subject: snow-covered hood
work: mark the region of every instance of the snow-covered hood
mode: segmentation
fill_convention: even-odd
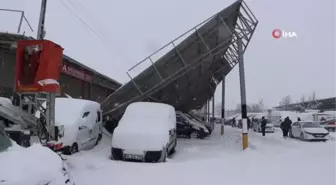
[[[324,133],[325,134],[329,133],[326,129],[322,128],[303,128],[304,131],[309,133],[313,133],[316,134],[314,133],[319,134]]]
[[[65,185],[69,177],[68,173],[64,173],[68,170],[58,155],[49,149],[38,144],[35,144],[28,148],[23,148],[19,146],[15,145],[0,153],[0,181],[1,185],[46,185],[44,184],[53,185]]]
[[[140,129],[133,128],[135,129],[129,128],[129,130],[125,130],[121,127],[117,127],[114,131],[112,138],[112,147],[127,150],[148,151],[161,151],[166,145],[169,141],[169,129],[156,129],[155,131],[147,130],[146,132],[145,128]]]
[[[191,120],[191,126],[195,128],[195,129],[199,128],[203,128],[205,132],[208,132],[208,130],[205,125],[201,123],[196,120]]]

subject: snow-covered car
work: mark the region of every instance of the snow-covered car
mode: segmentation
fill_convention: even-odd
[[[70,155],[77,152],[81,150],[89,149],[98,144],[102,137],[102,113],[101,108],[99,103],[93,101],[81,99],[67,98],[56,98],[55,103],[55,125],[60,128],[61,136],[57,142],[47,143],[48,147],[55,151],[61,151],[65,154]],[[35,117],[39,117],[39,112],[37,112]],[[45,106],[45,103],[42,105]]]
[[[266,125],[266,129],[265,131],[269,133],[274,133],[275,131],[275,127],[273,123],[268,119],[266,119],[267,123]],[[253,129],[255,132],[259,132],[263,131],[261,129],[261,119],[259,119],[259,120],[253,123]]]
[[[334,119],[336,118],[325,121],[319,123],[320,125],[326,129],[326,130],[335,132],[336,130],[336,119]]]
[[[181,112],[177,111],[176,114],[177,136],[185,136],[194,139],[202,139],[210,134],[209,130],[208,130],[204,124],[197,122],[199,121],[194,120],[185,114]]]
[[[20,184],[28,185],[67,185],[74,184],[68,172],[67,167],[63,162],[59,155],[55,153],[49,149],[40,145],[41,144],[35,144],[28,148],[23,148],[18,145],[7,136],[3,129],[0,128],[0,185],[15,185],[13,184],[22,185]]]
[[[314,141],[312,140],[322,141],[326,141],[331,138],[330,137],[329,132],[325,129],[317,122],[310,121],[312,122],[306,121],[300,121],[292,124],[289,132],[289,136],[292,138],[299,138],[302,140],[307,140]]]
[[[113,160],[118,160],[150,162],[165,162],[168,155],[173,153],[177,144],[176,129],[176,122],[175,109],[170,105],[161,103],[143,102],[137,102],[129,105],[126,109],[124,114],[120,120],[112,135],[111,158]]]

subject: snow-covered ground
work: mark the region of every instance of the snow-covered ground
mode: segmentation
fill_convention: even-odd
[[[275,133],[266,135],[266,137],[262,137],[260,133],[249,132],[249,148],[245,151],[241,151],[241,131],[235,128],[225,127],[225,136],[221,137],[219,133],[220,128],[216,128],[212,136],[203,140],[199,140],[179,139],[177,151],[171,159],[166,163],[151,164],[116,161],[112,161],[108,159],[110,151],[111,140],[107,135],[100,144],[92,150],[88,151],[83,151],[72,156],[68,156],[67,161],[73,177],[77,185],[89,185],[96,184],[103,185],[107,184],[122,185],[147,184],[171,185],[172,184],[191,184],[195,185],[214,184],[247,185],[270,185],[297,184],[312,185],[322,184],[325,185],[335,185],[335,138],[327,142],[307,142],[291,139],[284,140],[279,130]]]

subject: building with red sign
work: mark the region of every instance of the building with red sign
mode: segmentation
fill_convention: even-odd
[[[81,98],[88,99],[100,102],[105,99],[108,95],[112,93],[122,85],[114,80],[84,65],[68,56],[64,55],[63,60],[62,69],[60,79],[61,91],[62,95],[67,94],[74,98]],[[14,84],[14,77],[16,53],[16,48],[14,47],[15,41],[20,40],[34,39],[31,37],[26,37],[26,36],[8,33],[0,33],[0,96],[11,96],[13,92]]]

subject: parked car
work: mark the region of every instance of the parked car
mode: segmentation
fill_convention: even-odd
[[[175,152],[175,148],[177,144],[176,127],[176,122],[175,109],[170,105],[161,103],[143,102],[137,102],[129,105],[126,109],[124,114],[120,120],[117,127],[116,127],[112,136],[111,157],[112,160],[140,161],[143,162],[166,162],[167,156]]]
[[[24,148],[18,145],[7,136],[4,130],[0,127],[0,183],[5,185],[6,184],[14,184],[37,185],[37,184],[44,185],[67,185],[74,184],[68,172],[67,167],[63,162],[59,155],[53,152],[49,149],[40,145],[41,144],[35,144],[28,148]]]
[[[184,113],[188,118],[192,120],[202,124],[208,129],[209,133],[210,135],[214,129],[214,120],[211,122],[206,122],[200,119],[192,114],[188,113]]]
[[[336,119],[334,119],[336,118],[325,121],[319,123],[320,125],[330,132],[332,131],[335,132],[336,130]]]
[[[81,99],[67,98],[56,98],[55,103],[55,125],[60,127],[62,137],[55,143],[48,143],[47,146],[55,151],[60,151],[64,154],[69,155],[78,152],[82,150],[89,149],[98,144],[102,137],[102,111],[99,103],[93,101]],[[40,113],[36,112],[36,117],[40,117]],[[45,103],[42,105],[45,106]]]
[[[317,122],[310,121],[312,122],[304,121],[301,121],[293,123],[289,132],[289,136],[292,138],[299,138],[302,140],[308,140],[312,141],[315,140],[322,141],[326,141],[330,138],[329,133],[326,129],[325,129]]]
[[[178,136],[187,137],[195,139],[202,139],[210,134],[209,130],[202,124],[198,122],[188,118],[188,116],[187,116],[181,112],[176,112],[176,118],[177,130],[177,134]]]
[[[274,133],[275,131],[275,127],[273,123],[268,119],[266,119],[267,123],[266,128],[266,132],[270,133]],[[253,123],[253,129],[255,132],[259,132],[263,131],[261,129],[261,119],[259,119]]]

